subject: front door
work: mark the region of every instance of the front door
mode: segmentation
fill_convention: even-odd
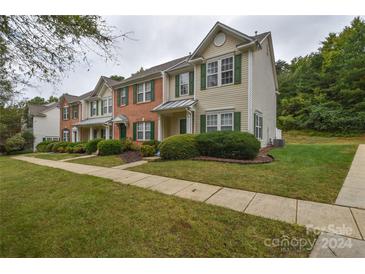
[[[126,139],[126,128],[125,124],[120,124],[120,139]]]
[[[186,119],[184,118],[185,119],[180,119],[180,134],[185,134],[186,132]]]

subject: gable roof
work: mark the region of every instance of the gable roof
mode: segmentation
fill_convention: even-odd
[[[132,76],[120,82],[113,86],[114,87],[120,86],[136,80],[142,79],[146,77],[153,76],[153,75],[161,73],[161,71],[164,71],[188,59],[189,55],[187,56],[181,57],[164,63],[157,65],[139,72],[132,74]]]
[[[29,107],[29,114],[33,116],[43,117],[47,116],[43,113],[58,106],[58,102],[52,102],[54,103],[50,103],[41,105],[37,105],[29,104],[28,109]]]

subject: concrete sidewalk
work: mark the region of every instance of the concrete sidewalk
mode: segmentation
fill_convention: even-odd
[[[101,167],[56,161],[21,156],[17,156],[13,158],[32,163],[61,169],[81,174],[85,174],[109,179],[123,184],[132,185],[160,192],[166,194],[228,208],[233,210],[267,218],[305,226],[312,229],[358,239],[364,240],[365,232],[365,210],[348,207],[300,200],[277,196],[241,190],[169,178],[114,168]]]
[[[360,208],[365,209],[365,145],[359,145],[357,151],[355,155],[350,169],[340,192],[335,203],[341,205]]]

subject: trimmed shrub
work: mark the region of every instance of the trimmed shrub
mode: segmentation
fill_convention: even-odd
[[[6,140],[5,145],[5,149],[7,153],[16,152],[14,151],[19,151],[23,150],[25,145],[25,141],[23,137],[22,137],[20,133],[18,133],[11,137]]]
[[[128,139],[123,139],[125,140],[120,140],[120,141],[122,145],[122,149],[123,151],[127,151],[132,150],[133,142],[132,140]]]
[[[157,140],[151,140],[149,141],[145,141],[141,144],[144,145],[146,145],[153,146],[156,150],[161,142]]]
[[[141,148],[141,152],[144,158],[145,157],[150,157],[155,155],[156,151],[155,147],[151,145],[142,145]]]
[[[162,141],[159,147],[160,151],[160,155],[162,159],[171,160],[186,159],[193,158],[199,155],[199,152],[196,144],[195,135],[189,134],[185,134],[181,135],[177,135],[169,137]]]
[[[199,151],[202,156],[206,156],[222,158],[237,159],[254,159],[258,154],[260,147],[260,142],[252,134],[244,132],[230,131],[218,131],[216,132],[210,132],[201,134],[196,137],[197,146]]]
[[[97,138],[99,139],[94,139],[87,142],[86,145],[86,152],[89,154],[91,154],[97,151],[97,146],[100,141],[105,140],[103,139]]]
[[[122,151],[122,144],[120,140],[101,140],[97,145],[97,150],[98,148],[99,155],[111,155],[120,154]]]
[[[45,152],[52,151],[51,147],[50,149],[49,147],[55,143],[55,141],[43,141],[38,144],[37,144],[36,148],[37,152]]]
[[[86,151],[86,143],[78,143],[77,145],[73,147],[73,153],[85,153]]]
[[[62,141],[60,142],[55,142],[52,146],[52,151],[58,153],[65,153],[66,151],[67,146],[71,143],[70,142],[66,142]]]

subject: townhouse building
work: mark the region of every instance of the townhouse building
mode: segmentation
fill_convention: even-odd
[[[61,140],[84,141],[95,138],[133,139],[138,142],[156,139],[160,140],[176,134],[231,130],[249,132],[255,135],[265,147],[276,137],[276,97],[278,93],[274,54],[271,33],[267,32],[250,36],[221,23],[217,22],[195,50],[190,54],[136,73],[121,82],[102,76],[93,90],[80,96],[64,95],[61,101]]]

